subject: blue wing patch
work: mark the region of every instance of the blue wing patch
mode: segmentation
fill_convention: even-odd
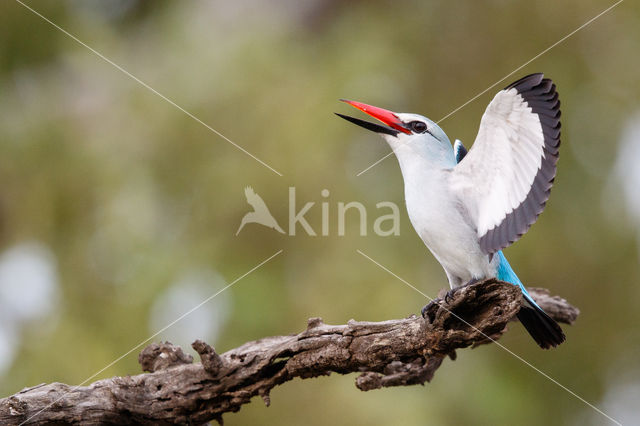
[[[454,143],[454,153],[456,161],[456,163],[460,163],[467,153],[467,149],[464,146],[460,140],[456,139]]]

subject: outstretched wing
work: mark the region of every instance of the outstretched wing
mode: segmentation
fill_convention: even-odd
[[[480,247],[488,254],[497,252],[515,242],[530,228],[544,208],[555,176],[560,140],[560,104],[555,85],[550,79],[545,79],[541,73],[527,76],[513,83],[498,93],[488,106],[482,118],[478,134],[472,147],[462,161],[452,170],[451,181],[452,187],[476,224]]]

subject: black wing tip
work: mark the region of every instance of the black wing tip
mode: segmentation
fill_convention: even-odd
[[[558,323],[550,317],[541,309],[536,306],[523,306],[516,316],[531,336],[541,348],[546,349],[555,348],[566,340],[565,336],[562,329]]]
[[[536,86],[544,80],[551,80],[547,79],[544,79],[544,73],[533,73],[528,75],[527,75],[512,83],[505,87],[503,90],[508,90],[515,87],[516,89],[520,86],[524,85],[529,86]]]
[[[556,86],[550,78],[544,78],[544,73],[535,73],[526,76],[510,84],[505,90],[515,88],[519,94],[535,114],[539,117],[542,126],[546,146],[552,148],[557,148],[560,143],[561,115],[559,95]]]

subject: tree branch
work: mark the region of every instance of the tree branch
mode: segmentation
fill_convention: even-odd
[[[169,343],[153,344],[144,349],[138,358],[143,368],[151,373],[101,380],[85,387],[74,387],[61,383],[43,384],[23,390],[0,401],[0,424],[9,424],[87,423],[114,424],[201,424],[214,419],[221,422],[223,413],[237,411],[254,396],[260,395],[268,407],[270,403],[269,393],[272,388],[294,378],[309,378],[332,373],[361,373],[356,379],[356,386],[364,391],[386,387],[419,384],[430,381],[446,356],[455,359],[455,350],[490,342],[500,337],[521,306],[521,293],[514,285],[493,280],[488,280],[459,289],[448,303],[438,298],[426,311],[426,319],[413,315],[404,319],[375,322],[358,322],[351,320],[345,325],[327,325],[319,318],[310,319],[305,331],[295,335],[268,337],[248,343],[219,355],[206,343],[197,340],[192,346],[201,356],[201,363],[192,364],[192,357]],[[543,289],[530,289],[531,295],[550,316],[559,321],[571,324],[580,312],[564,300]]]

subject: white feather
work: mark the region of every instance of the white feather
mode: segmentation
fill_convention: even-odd
[[[500,224],[505,218],[510,213],[524,201],[533,183],[544,157],[544,136],[539,118],[524,101],[515,88],[498,92],[487,108],[482,118],[477,138],[464,160],[454,168],[450,181],[451,188],[468,210],[477,227],[478,238]]]

